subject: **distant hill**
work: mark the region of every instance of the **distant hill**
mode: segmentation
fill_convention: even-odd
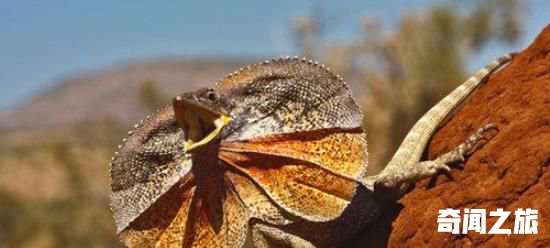
[[[61,127],[92,120],[105,119],[124,125],[130,125],[145,117],[151,111],[140,98],[140,91],[145,84],[149,83],[163,96],[162,100],[168,104],[172,97],[181,92],[193,90],[202,86],[212,86],[217,80],[247,64],[257,62],[243,59],[205,59],[201,60],[185,59],[157,59],[131,64],[115,66],[104,70],[78,74],[53,84],[53,86],[10,110],[0,113],[0,130],[6,131],[11,130],[42,129]],[[358,87],[352,83],[357,97]]]
[[[211,85],[225,75],[239,68],[250,61],[223,59],[195,60],[173,59],[163,59],[132,64],[115,66],[105,70],[80,74],[67,78],[10,110],[0,113],[0,129],[11,129],[48,128],[64,126],[89,120],[108,119],[124,124],[128,124],[139,120],[145,116],[149,110],[140,100],[140,89],[144,83],[149,82],[162,94],[168,96],[173,96],[180,92],[193,90],[201,86]],[[170,101],[170,97],[166,97],[166,104]]]

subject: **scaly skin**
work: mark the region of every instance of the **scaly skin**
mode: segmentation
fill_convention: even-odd
[[[511,60],[516,54],[512,53],[497,59],[477,72],[440,101],[418,120],[406,136],[390,161],[381,173],[373,177],[367,179],[366,186],[371,189],[374,187],[373,183],[382,183],[385,187],[394,188],[402,184],[414,181],[424,177],[434,175],[433,170],[450,170],[447,165],[455,162],[464,161],[464,156],[472,147],[467,145],[470,149],[464,150],[457,150],[460,146],[444,156],[441,156],[445,159],[436,159],[435,162],[425,161],[419,166],[420,159],[429,140],[442,122],[452,114],[471,93],[481,85],[490,74]],[[476,132],[473,136],[478,137],[487,130],[497,128],[493,124],[489,124]],[[479,137],[475,142],[479,141]]]
[[[360,128],[363,116],[346,83],[323,66],[311,61],[285,57],[246,67],[222,80],[213,89],[203,89],[176,97],[172,106],[164,108],[137,125],[115,155],[111,164],[111,205],[118,233],[125,244],[132,247],[334,247],[366,226],[380,214],[384,203],[373,191],[376,183],[392,186],[434,174],[440,169],[448,169],[447,164],[463,157],[482,136],[484,130],[479,131],[464,144],[434,162],[425,164],[428,169],[417,169],[418,164],[401,162],[393,164],[379,176],[366,178],[367,160],[367,145],[365,132]],[[449,115],[449,108],[436,107],[440,109],[412,129],[416,134],[406,139],[397,161],[413,161],[439,123],[439,115]],[[414,137],[426,140],[421,148],[409,144]],[[464,98],[472,91],[461,91],[452,96]],[[476,85],[486,77],[481,74],[477,81],[472,83]]]

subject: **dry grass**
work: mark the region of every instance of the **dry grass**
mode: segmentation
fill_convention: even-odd
[[[27,133],[9,133],[0,135],[3,142],[0,146],[0,215],[0,247],[120,247],[108,205],[109,180],[108,175],[108,161],[118,142],[125,132],[110,123],[98,122],[83,124],[77,127]]]

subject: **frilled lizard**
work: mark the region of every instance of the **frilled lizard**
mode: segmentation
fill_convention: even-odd
[[[428,140],[439,125],[487,76],[513,57],[508,54],[482,69],[447,96],[420,119],[407,136],[385,169],[379,175],[367,176],[367,136],[361,126],[363,115],[345,82],[323,65],[298,58],[283,58],[248,66],[219,81],[216,86],[177,96],[171,106],[165,107],[136,125],[113,158],[111,165],[111,205],[118,233],[124,243],[130,247],[333,247],[365,227],[381,213],[387,200],[397,200],[404,186],[420,178],[436,175],[440,170],[450,170],[449,164],[460,161],[494,124],[490,124],[480,129],[458,147],[434,160],[419,162]],[[397,195],[378,196],[382,188],[397,191]]]

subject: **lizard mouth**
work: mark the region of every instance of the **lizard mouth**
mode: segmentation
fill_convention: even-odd
[[[188,152],[208,143],[217,137],[223,127],[231,121],[230,117],[217,112],[213,111],[206,107],[193,102],[180,99],[176,99],[174,103],[174,107],[175,117],[183,130],[185,136],[184,149]]]

